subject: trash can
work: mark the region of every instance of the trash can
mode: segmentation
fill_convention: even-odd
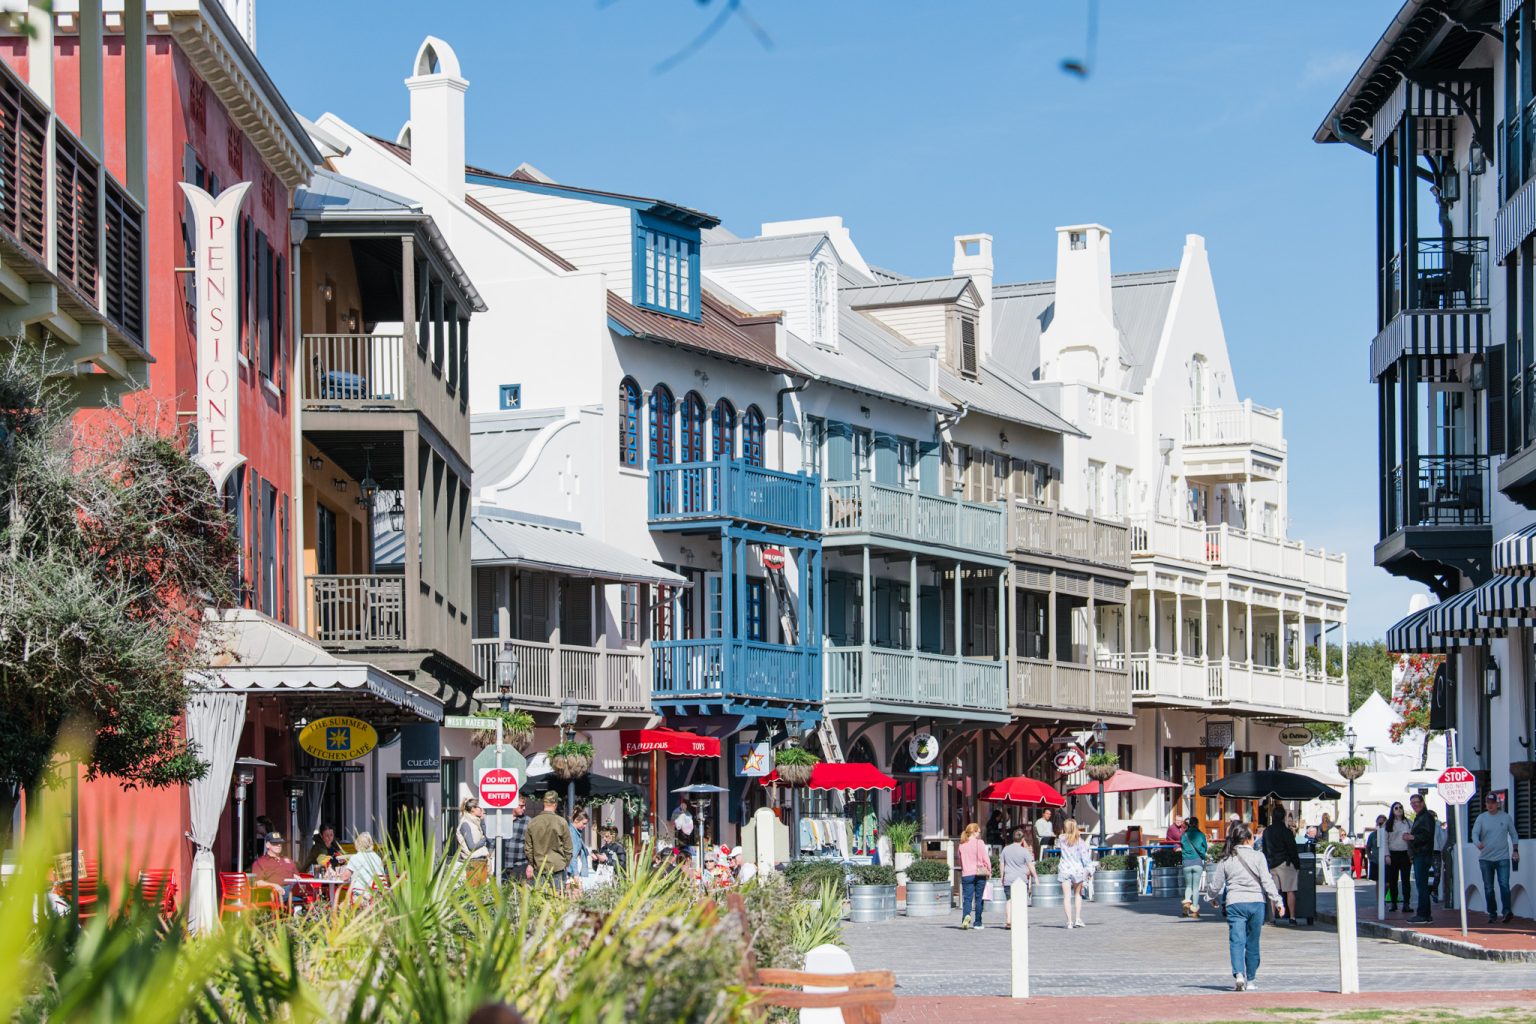
[[[1297,919],[1304,919],[1309,926],[1315,924],[1317,909],[1317,883],[1316,879],[1317,857],[1314,847],[1309,845],[1301,848],[1299,852],[1300,868],[1298,872],[1297,890],[1294,896],[1294,914]]]

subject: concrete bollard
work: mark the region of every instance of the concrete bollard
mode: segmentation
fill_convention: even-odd
[[[1357,915],[1356,900],[1356,881],[1349,873],[1339,876],[1336,891],[1337,930],[1339,947],[1340,994],[1357,994],[1360,990],[1356,919]]]
[[[1027,881],[1020,879],[1012,883],[1011,974],[1011,985],[1012,997],[1016,999],[1026,999],[1030,998],[1029,979],[1029,955],[1028,932],[1029,904]]]

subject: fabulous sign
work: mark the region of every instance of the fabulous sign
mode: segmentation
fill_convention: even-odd
[[[216,198],[194,184],[180,183],[193,210],[196,302],[196,339],[198,386],[196,411],[197,441],[196,462],[210,475],[216,489],[221,489],[228,476],[246,460],[240,453],[237,350],[239,342],[238,271],[235,249],[238,212],[250,182],[242,182],[227,189]]]

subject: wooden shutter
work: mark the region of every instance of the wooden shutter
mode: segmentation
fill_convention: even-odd
[[[942,650],[942,608],[943,602],[940,588],[935,586],[921,586],[919,593],[919,649],[925,652],[938,653]]]
[[[941,450],[940,442],[936,439],[919,444],[919,491],[924,494],[936,495],[940,492],[941,464],[940,454]]]
[[[975,377],[978,372],[976,321],[969,317],[961,317],[960,322],[960,369],[963,376]]]
[[[496,575],[503,570],[481,568],[474,571],[474,637],[479,638],[494,638],[498,635],[497,624],[497,598]]]
[[[567,580],[562,591],[561,644],[591,646],[593,641],[592,588],[591,583]]]
[[[895,486],[898,482],[898,460],[897,456],[898,442],[894,437],[880,436],[874,442],[874,478],[876,483]]]
[[[547,643],[550,638],[548,623],[549,611],[549,578],[540,574],[526,573],[518,576],[518,610],[519,622],[518,639]]]
[[[825,628],[828,644],[839,646],[848,644],[848,590],[844,575],[829,572],[824,583],[824,600],[826,608],[826,621]]]
[[[1508,377],[1506,370],[1505,347],[1501,345],[1490,347],[1487,352],[1487,438],[1487,454],[1492,455],[1506,454],[1507,423],[1506,416]]]
[[[828,432],[827,447],[827,479],[835,481],[849,480],[853,478],[853,442],[851,428],[845,423],[829,423],[827,427]]]

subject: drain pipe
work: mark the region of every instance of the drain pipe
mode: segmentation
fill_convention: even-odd
[[[807,376],[799,384],[779,389],[776,393],[776,408],[778,441],[777,448],[778,462],[777,469],[784,472],[784,436],[785,414],[785,399],[787,395],[803,392],[810,384],[811,378]],[[795,379],[793,375],[789,375],[791,380]]]
[[[949,430],[960,423],[969,414],[969,402],[962,402],[953,415],[945,414],[938,417],[936,428],[939,433]]]

